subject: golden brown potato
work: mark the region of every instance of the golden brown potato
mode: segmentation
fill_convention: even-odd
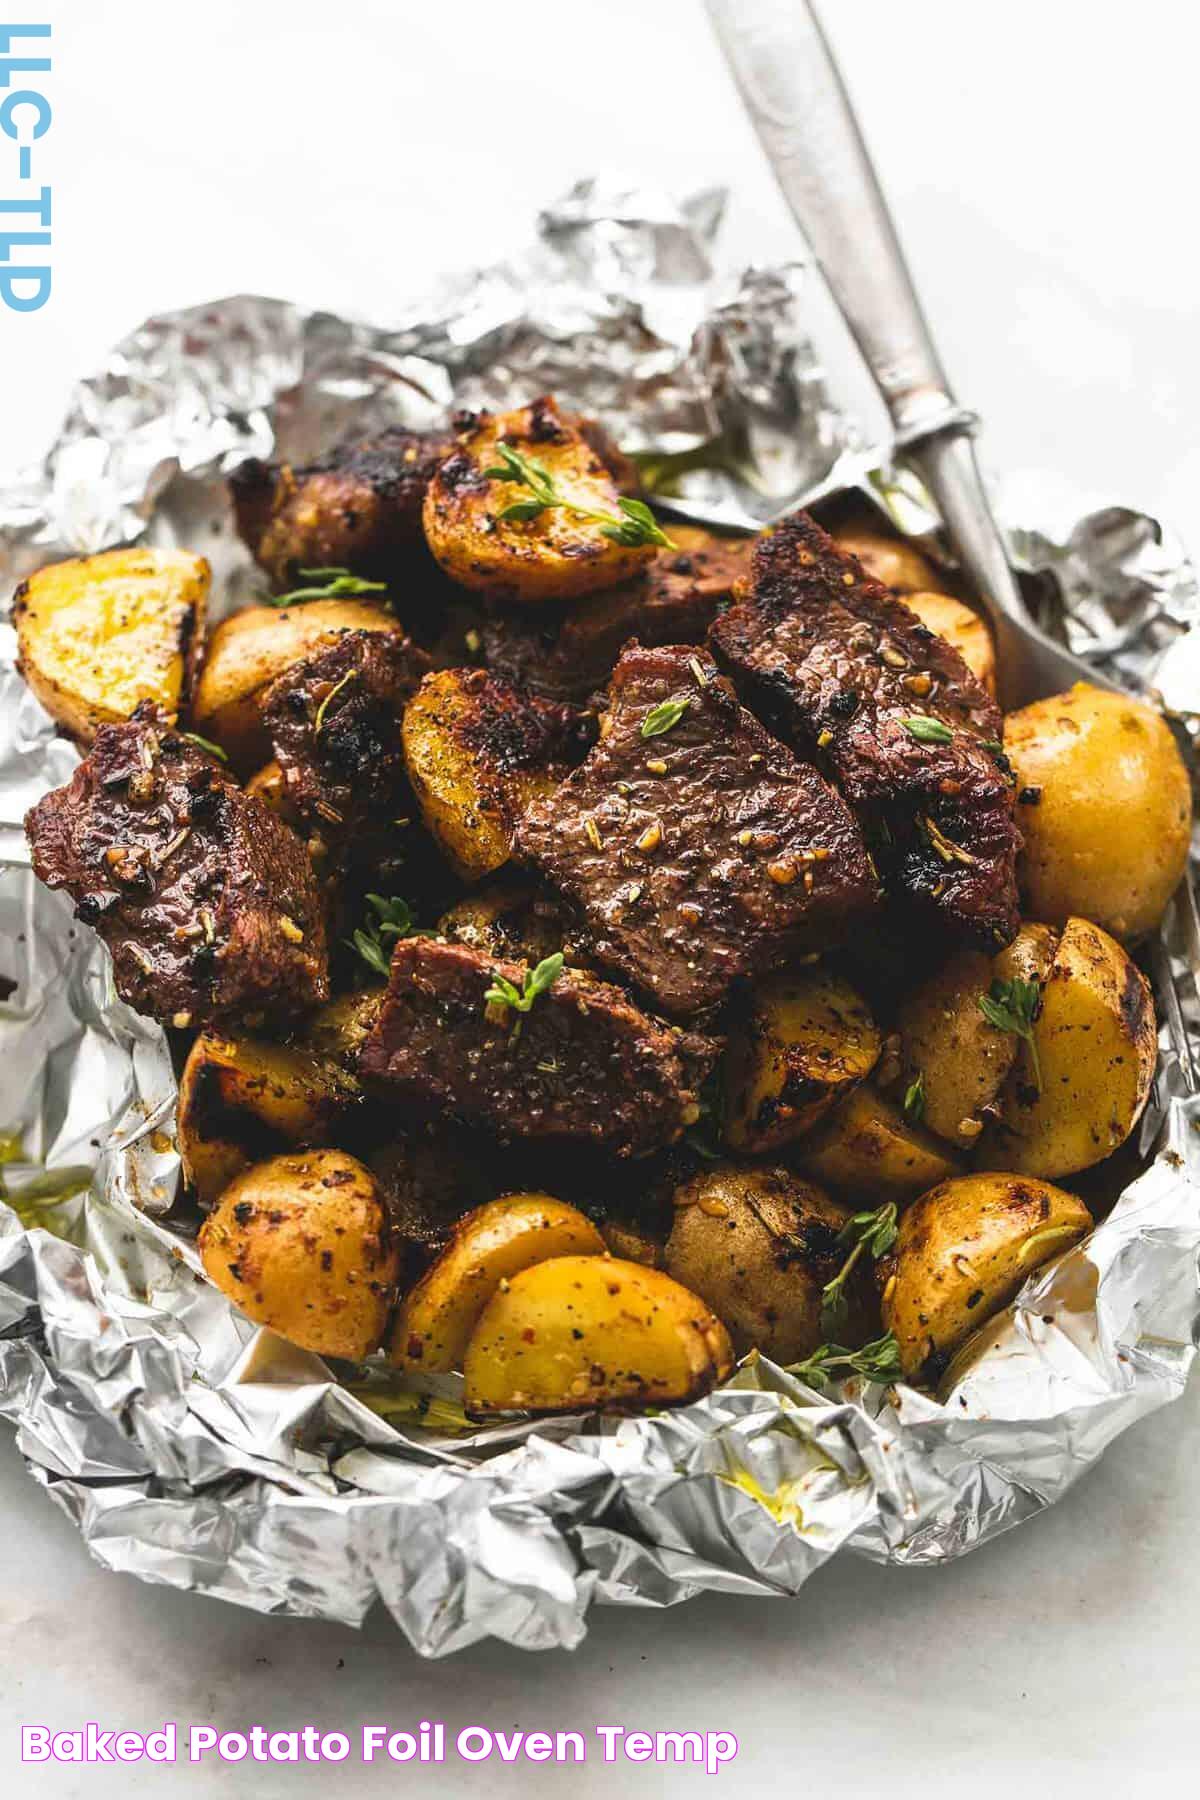
[[[654,1268],[663,1268],[665,1264],[665,1245],[638,1217],[614,1216],[604,1219],[599,1228],[606,1249],[615,1258]]]
[[[247,774],[263,765],[271,755],[271,745],[262,723],[260,705],[268,685],[287,668],[351,630],[403,634],[398,621],[384,610],[352,599],[316,601],[281,609],[267,606],[244,609],[217,625],[209,638],[191,712],[198,730],[221,745],[238,771]]]
[[[292,813],[280,764],[274,758],[257,771],[245,784],[247,793],[260,800],[274,812],[290,821]]]
[[[405,711],[401,735],[407,769],[424,821],[449,861],[464,880],[477,881],[508,861],[515,822],[531,800],[551,794],[567,772],[563,757],[565,721],[562,709],[520,692],[484,669],[436,671],[426,676]]]
[[[727,1164],[710,1166],[676,1192],[674,1224],[666,1246],[665,1267],[670,1275],[708,1303],[723,1321],[739,1356],[756,1347],[779,1364],[803,1360],[822,1342],[822,1291],[840,1270],[850,1251],[837,1240],[850,1211],[811,1183],[784,1168]],[[847,1286],[848,1318],[838,1331],[838,1340],[855,1347],[871,1335],[874,1306],[867,1266],[860,1263]]]
[[[881,1037],[866,1004],[850,985],[826,967],[818,964],[769,977],[755,985],[742,1015],[731,1030],[724,1067],[725,1089],[724,1139],[733,1149],[764,1154],[807,1133],[840,1097],[870,1073],[880,1055]]]
[[[835,533],[835,540],[841,549],[856,557],[870,576],[896,593],[905,596],[916,593],[933,593],[938,591],[938,574],[930,560],[903,538],[878,531],[854,528]]]
[[[374,1027],[383,997],[382,987],[344,994],[312,1013],[305,1023],[302,1045],[314,1057],[331,1061],[351,1076],[356,1073],[359,1050]]]
[[[557,951],[565,949],[563,915],[551,896],[523,880],[503,877],[473,891],[447,911],[438,922],[439,934],[492,956],[535,964]]]
[[[834,1189],[876,1204],[889,1199],[901,1204],[924,1189],[961,1171],[961,1162],[947,1146],[922,1127],[907,1120],[899,1106],[880,1093],[869,1081],[852,1090],[798,1147],[797,1159],[806,1174]]]
[[[90,742],[99,725],[127,720],[143,699],[157,703],[174,723],[190,694],[197,647],[202,640],[212,571],[205,559],[187,552],[140,547],[109,551],[50,565],[38,571],[15,590],[13,616],[18,640],[20,673],[53,718],[76,738]]]
[[[681,1405],[701,1397],[731,1372],[734,1358],[726,1330],[701,1301],[661,1271],[603,1256],[558,1257],[527,1268],[494,1293],[469,1342],[465,1360],[464,1407],[471,1416],[484,1418],[499,1412],[556,1413],[593,1407],[629,1411],[651,1406]]]
[[[247,1169],[228,1186],[200,1232],[199,1247],[207,1275],[247,1316],[316,1354],[359,1360],[379,1347],[399,1272],[399,1251],[390,1234],[383,1205],[371,1173],[354,1158],[335,1148],[282,1155]]]
[[[1028,1044],[1021,1040],[1013,1070],[1000,1096],[1000,1119],[979,1148],[988,1166],[1056,1179],[1086,1169],[1114,1152],[1129,1136],[1146,1103],[1156,1064],[1157,1046],[1153,1001],[1146,981],[1117,942],[1087,920],[1070,919],[1063,930],[1041,996],[1041,1009],[1032,1030],[1037,1066]]]
[[[896,1244],[876,1265],[882,1294],[882,1323],[898,1340],[902,1370],[911,1379],[935,1384],[958,1348],[971,1334],[1013,1299],[1026,1278],[1037,1268],[1087,1234],[1094,1221],[1079,1199],[1040,1180],[1003,1174],[982,1173],[944,1182],[917,1200],[901,1216]]]
[[[603,520],[581,517],[577,509],[620,521],[619,494],[611,473],[572,420],[560,414],[553,399],[543,398],[524,408],[504,414],[470,414],[454,453],[441,465],[426,489],[423,518],[427,541],[439,563],[461,586],[524,603],[565,600],[612,586],[638,573],[656,554],[652,543],[630,548],[604,535]],[[547,506],[533,518],[502,518],[507,508],[534,503],[534,489],[517,481],[487,475],[501,464],[505,444],[549,478],[566,505]]]
[[[1059,933],[1041,924],[1024,924],[1013,943],[994,957],[976,950],[960,950],[911,993],[900,1006],[896,1022],[902,1038],[902,1085],[906,1093],[918,1087],[913,1112],[928,1129],[966,1151],[972,1148],[980,1136],[1017,1057],[1020,1038],[991,1024],[980,1007],[980,997],[989,995],[993,982],[1021,981],[1042,983],[1049,973]]]
[[[1006,718],[1004,743],[1017,775],[1018,822],[1026,842],[1018,872],[1028,912],[1041,920],[1061,924],[1073,915],[1086,917],[1121,939],[1132,939],[1156,927],[1186,865],[1191,830],[1191,792],[1188,776],[1168,726],[1152,706],[1081,682],[1064,694],[1033,703]]]
[[[960,601],[949,595],[933,592],[905,593],[904,602],[927,627],[957,650],[967,666],[989,693],[996,693],[996,667],[995,648],[989,627],[983,619]]]
[[[338,1067],[300,1046],[291,1047],[248,1037],[232,1038],[204,1031],[194,1041],[180,1079],[178,1110],[178,1142],[184,1175],[203,1205],[215,1202],[234,1175],[259,1158],[285,1144],[322,1142],[333,1123],[357,1097],[357,1083]]]
[[[604,1254],[605,1245],[598,1231],[582,1213],[547,1194],[531,1193],[504,1196],[477,1208],[459,1221],[447,1246],[401,1303],[390,1336],[390,1358],[396,1365],[426,1374],[461,1368],[469,1340],[486,1305],[499,1286],[533,1264],[554,1257]]]

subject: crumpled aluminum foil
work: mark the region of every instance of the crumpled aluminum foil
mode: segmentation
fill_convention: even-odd
[[[531,1650],[579,1643],[591,1603],[668,1606],[703,1591],[789,1595],[842,1547],[881,1560],[930,1564],[962,1553],[1058,1500],[1122,1429],[1181,1393],[1200,1332],[1200,1109],[1192,1057],[1200,1052],[1195,912],[1178,903],[1156,952],[1164,1025],[1159,1076],[1141,1137],[1146,1166],[1089,1241],[1034,1277],[940,1402],[902,1387],[819,1395],[764,1359],[750,1359],[723,1390],[682,1411],[621,1421],[583,1417],[471,1434],[458,1429],[454,1377],[426,1383],[420,1400],[377,1369],[338,1371],[246,1321],[203,1279],[192,1243],[163,1223],[177,1179],[172,1069],[163,1034],[115,999],[106,952],[29,873],[20,819],[34,797],[66,778],[76,759],[14,672],[12,630],[0,626],[0,1063],[0,1402],[29,1465],[105,1565],[270,1611],[359,1622],[379,1598],[420,1653],[443,1655],[490,1634]],[[853,478],[913,532],[935,524],[909,482],[891,477],[830,399],[803,320],[803,265],[722,276],[712,260],[722,195],[685,202],[583,182],[540,218],[537,243],[505,265],[450,281],[387,330],[246,296],[147,321],[85,382],[46,461],[3,491],[0,551],[8,584],[40,560],[140,536],[194,544],[212,557],[226,607],[253,591],[254,576],[230,532],[220,477],[244,455],[310,449],[353,425],[431,418],[451,400],[500,402],[550,388],[614,421],[624,442],[672,452],[715,440],[725,467],[686,476],[684,494],[731,517],[766,518],[803,494]],[[1150,686],[1167,665],[1196,668],[1198,586],[1183,551],[1153,520],[1126,510],[1050,519],[1032,496],[1014,516],[1013,548],[1035,594],[1064,617],[1073,644]],[[1197,688],[1178,677],[1180,713],[1198,714]]]

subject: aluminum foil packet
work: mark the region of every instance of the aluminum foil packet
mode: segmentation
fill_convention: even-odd
[[[702,1591],[794,1595],[817,1566],[843,1548],[882,1561],[929,1564],[963,1553],[1059,1499],[1121,1430],[1182,1392],[1200,1328],[1200,1109],[1192,1057],[1200,1054],[1199,935],[1187,897],[1177,902],[1154,953],[1162,1031],[1160,1070],[1140,1136],[1144,1167],[1088,1242],[1036,1273],[941,1401],[900,1386],[816,1391],[755,1356],[720,1391],[686,1409],[620,1421],[586,1416],[478,1432],[464,1422],[453,1377],[405,1386],[381,1367],[333,1368],[245,1321],[203,1278],[193,1244],[166,1221],[178,1176],[172,1063],[163,1034],[116,999],[106,952],[31,875],[20,822],[32,800],[67,777],[77,758],[15,673],[12,628],[1,625],[0,654],[0,1402],[29,1466],[104,1565],[267,1611],[359,1622],[380,1599],[420,1653],[441,1656],[490,1634],[530,1650],[577,1645],[593,1602],[666,1607]],[[828,488],[854,483],[914,534],[937,528],[926,502],[833,402],[805,325],[805,263],[724,273],[713,249],[725,196],[709,192],[684,202],[586,180],[541,215],[535,242],[504,264],[448,280],[385,329],[246,295],[147,320],[84,382],[47,457],[0,492],[0,576],[6,589],[38,562],[138,538],[199,548],[213,560],[218,611],[253,593],[256,577],[231,530],[222,476],[245,455],[304,455],[354,427],[432,420],[452,402],[505,404],[548,390],[605,418],[625,445],[672,459],[678,504],[752,525]],[[1161,688],[1186,732],[1200,723],[1200,592],[1186,555],[1160,524],[1129,508],[1051,515],[1035,491],[1010,512],[1010,543],[1034,601],[1058,616],[1073,646],[1136,685]]]

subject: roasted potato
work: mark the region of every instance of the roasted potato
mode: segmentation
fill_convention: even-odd
[[[723,1138],[734,1150],[765,1153],[804,1135],[844,1093],[870,1073],[881,1053],[881,1036],[865,1003],[850,985],[830,969],[818,964],[769,977],[755,986],[730,1033],[724,1067],[725,1095]]]
[[[711,1166],[676,1191],[674,1224],[664,1253],[666,1272],[704,1300],[724,1322],[738,1355],[756,1347],[779,1364],[800,1361],[822,1342],[822,1290],[839,1271],[849,1252],[837,1239],[850,1214],[848,1208],[833,1201],[822,1189],[783,1168],[729,1164]],[[874,1307],[866,1265],[859,1265],[847,1287],[849,1315],[838,1339],[855,1346],[871,1335]]]
[[[458,1222],[447,1246],[400,1304],[390,1336],[390,1358],[398,1366],[428,1374],[461,1368],[468,1343],[484,1309],[499,1286],[533,1264],[554,1257],[602,1255],[606,1247],[598,1231],[582,1213],[549,1195],[533,1193],[503,1196],[476,1209]]]
[[[257,1159],[286,1144],[322,1142],[334,1122],[358,1096],[357,1083],[337,1065],[300,1046],[288,1046],[249,1037],[234,1038],[203,1031],[192,1045],[179,1082],[178,1141],[184,1176],[203,1205],[214,1203],[234,1176]]]
[[[851,528],[835,532],[835,541],[842,550],[856,557],[870,576],[895,593],[906,597],[916,593],[928,594],[938,592],[938,575],[930,560],[905,539],[869,529]]]
[[[906,1119],[899,1105],[883,1095],[868,1080],[852,1090],[796,1148],[796,1159],[806,1174],[838,1191],[878,1203],[889,1199],[901,1204],[935,1183],[961,1171],[961,1162],[946,1145],[921,1126]]]
[[[700,1300],[661,1271],[606,1256],[577,1255],[550,1259],[528,1267],[494,1293],[471,1337],[465,1357],[464,1407],[477,1418],[515,1410],[547,1414],[596,1407],[627,1411],[652,1406],[682,1405],[707,1393],[733,1370],[733,1353],[725,1328]]]
[[[281,767],[277,760],[272,759],[255,773],[245,784],[247,793],[252,795],[273,811],[290,822],[294,822]]]
[[[250,1318],[316,1354],[359,1360],[379,1347],[399,1272],[399,1255],[374,1178],[358,1160],[337,1149],[325,1149],[282,1155],[249,1168],[232,1181],[200,1231],[199,1248],[208,1277]]]
[[[563,757],[565,725],[563,710],[519,691],[484,669],[436,671],[426,676],[404,712],[401,735],[408,774],[424,820],[449,862],[464,880],[477,881],[508,861],[515,822],[532,799],[549,795],[568,772]]]
[[[13,610],[22,676],[57,723],[79,740],[90,741],[99,725],[127,720],[141,700],[153,701],[173,723],[189,699],[197,647],[202,640],[211,575],[208,561],[186,551],[134,547],[66,561],[42,568],[16,589]]]
[[[244,609],[217,625],[209,638],[191,712],[198,731],[220,744],[240,773],[249,774],[267,762],[272,750],[260,716],[260,703],[270,683],[287,668],[349,631],[403,632],[397,620],[382,609],[352,599],[315,601],[282,609],[265,606]]]
[[[999,1098],[999,1119],[979,1148],[987,1166],[1055,1179],[1086,1169],[1114,1152],[1128,1138],[1146,1103],[1156,1064],[1157,1044],[1153,1002],[1147,982],[1118,943],[1089,921],[1071,918],[1063,929],[1041,995],[1040,1011],[1033,1025],[1033,1047],[1021,1039],[1014,1067]]]
[[[609,520],[620,521],[619,495],[612,474],[572,420],[565,418],[550,398],[509,413],[468,415],[454,451],[440,466],[426,489],[423,515],[426,538],[438,562],[460,586],[528,604],[574,598],[627,580],[654,558],[654,545],[625,546],[604,535],[604,520],[579,515],[600,513]],[[533,487],[488,473],[503,464],[504,446],[533,465],[536,476],[548,476],[564,504],[548,505],[531,517],[503,517],[509,508],[536,504]]]
[[[897,1337],[904,1374],[912,1380],[935,1384],[960,1345],[979,1327],[1014,1298],[1028,1274],[1087,1234],[1094,1224],[1086,1207],[1074,1196],[1039,1180],[1005,1174],[982,1173],[944,1182],[916,1200],[901,1217],[896,1243],[877,1265],[883,1325]]]
[[[1075,914],[1128,941],[1155,928],[1186,866],[1191,830],[1191,792],[1187,772],[1168,726],[1152,706],[1081,682],[1066,693],[1033,703],[1005,719],[1004,746],[1017,774],[1018,822],[1026,842],[1018,870],[1027,912],[1047,922],[1061,924]]]
[[[1051,970],[1058,932],[1040,924],[1024,924],[1013,943],[994,957],[976,950],[960,950],[915,989],[901,1005],[896,1021],[902,1040],[902,1084],[905,1092],[917,1087],[916,1113],[927,1128],[965,1151],[972,1148],[982,1133],[1017,1057],[1020,1039],[990,1023],[980,1005],[981,997],[989,995],[993,983],[1015,979],[1042,984]]]
[[[438,933],[489,955],[536,964],[550,954],[563,949],[564,919],[552,896],[524,880],[502,877],[468,894],[443,915],[438,924]]]
[[[904,594],[904,602],[928,628],[956,649],[967,666],[989,693],[996,694],[996,661],[994,644],[990,630],[984,619],[954,597],[941,593],[924,591]]]
[[[315,1058],[331,1061],[352,1077],[357,1069],[358,1054],[374,1026],[382,1000],[382,988],[344,994],[312,1013],[305,1023],[302,1045]]]

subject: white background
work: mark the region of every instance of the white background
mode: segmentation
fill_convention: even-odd
[[[363,1794],[691,1793],[704,1775],[620,1766],[427,1769],[21,1770],[15,1756],[19,1721],[154,1728],[164,1720],[352,1729],[360,1720],[557,1729],[727,1727],[743,1744],[719,1791],[903,1796],[957,1783],[986,1798],[1034,1781],[1064,1794],[1161,1794],[1166,1780],[1194,1789],[1200,1646],[1200,1391],[1124,1437],[1064,1505],[1019,1533],[944,1571],[905,1573],[838,1561],[789,1603],[707,1599],[669,1613],[599,1611],[579,1653],[535,1658],[495,1645],[424,1665],[384,1619],[361,1633],[257,1616],[103,1573],[1,1440],[0,1765],[15,1792],[67,1796]],[[430,8],[384,0],[209,0],[195,7],[164,0],[30,0],[14,12],[55,24],[54,117],[41,172],[54,183],[55,298],[41,315],[0,318],[0,465],[36,454],[59,416],[71,378],[149,311],[245,289],[309,300],[379,318],[436,270],[502,254],[542,203],[579,174],[608,168],[684,190],[724,181],[737,195],[726,241],[744,260],[788,254],[790,229],[692,0],[446,0]],[[1195,228],[1197,14],[1177,0],[904,0],[826,0],[825,9],[960,395],[983,412],[993,467],[1053,472],[1090,495],[1157,508],[1200,546],[1200,259]]]

